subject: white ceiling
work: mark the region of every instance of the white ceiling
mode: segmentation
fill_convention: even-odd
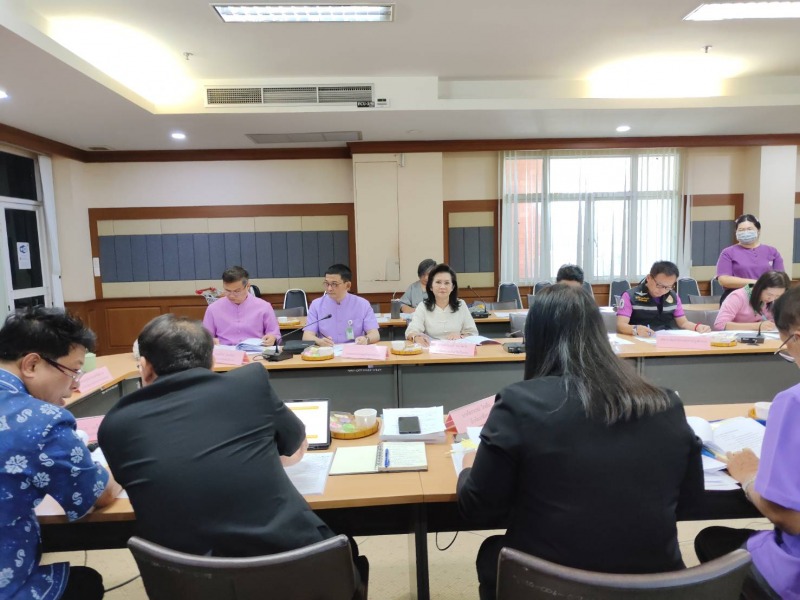
[[[697,23],[681,19],[698,5],[698,0],[397,0],[394,23],[224,24],[203,0],[4,0],[0,5],[0,88],[11,96],[0,102],[0,123],[76,147],[106,146],[116,150],[267,148],[276,146],[254,144],[245,134],[360,130],[365,141],[399,141],[534,138],[623,137],[613,129],[622,122],[633,127],[625,137],[800,133],[800,20]],[[194,94],[176,103],[155,102],[131,90],[55,41],[54,24],[62,17],[104,19],[147,35],[165,51],[164,63],[171,61],[197,86]],[[682,58],[691,66],[719,60],[735,62],[737,71],[728,74],[716,96],[688,98],[597,98],[588,91],[586,80],[597,69],[624,59],[652,60],[655,55]],[[310,84],[331,83],[374,83],[377,97],[389,98],[388,108],[204,108],[203,84]],[[158,70],[146,61],[142,45],[124,44],[131,58],[148,72]],[[188,138],[180,143],[168,138],[172,130],[186,131]],[[111,55],[120,36],[103,48]],[[343,146],[334,142],[298,146]],[[642,78],[629,69],[635,84]]]

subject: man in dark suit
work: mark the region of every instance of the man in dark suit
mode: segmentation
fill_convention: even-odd
[[[142,537],[173,549],[197,555],[230,556],[253,556],[280,552],[305,546],[335,535],[311,509],[289,479],[283,467],[300,462],[307,446],[303,424],[274,393],[267,370],[255,363],[224,373],[212,372],[213,338],[200,322],[168,314],[157,317],[145,326],[138,339],[143,388],[122,398],[106,416],[99,430],[99,441],[111,469],[130,496]],[[366,583],[366,558],[357,557],[362,580]]]

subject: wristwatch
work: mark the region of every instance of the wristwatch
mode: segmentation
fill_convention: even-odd
[[[635,324],[632,328],[634,337],[635,336],[638,336],[638,326],[636,325]]]

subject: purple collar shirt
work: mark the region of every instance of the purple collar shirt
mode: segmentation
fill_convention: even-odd
[[[221,298],[209,305],[204,316],[203,325],[223,345],[235,345],[248,338],[261,338],[265,335],[272,334],[280,341],[280,332],[278,322],[273,309],[271,305],[265,301],[252,295],[248,295],[246,299],[239,305],[232,302],[226,297]]]
[[[348,293],[339,304],[327,294],[313,301],[309,308],[307,323],[311,324],[307,326],[303,330],[312,332],[318,337],[324,336],[332,339],[334,343],[339,344],[351,342],[357,337],[366,335],[367,331],[379,329],[377,320],[369,302],[361,297]],[[314,322],[330,313],[331,318],[315,324]],[[352,338],[347,336],[350,328],[352,329]]]
[[[717,276],[732,276],[747,279],[757,279],[764,273],[770,270],[785,271],[783,259],[777,249],[771,246],[761,244],[755,248],[746,248],[737,244],[724,249],[720,255],[717,265]]]

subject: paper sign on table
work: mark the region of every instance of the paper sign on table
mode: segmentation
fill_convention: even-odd
[[[386,360],[388,349],[386,346],[374,345],[345,344],[342,350],[342,358],[361,359]]]
[[[215,364],[230,365],[241,365],[246,362],[246,353],[241,350],[237,350],[234,348],[216,345],[213,350],[213,358]]]
[[[79,392],[83,393],[101,386],[112,381],[114,379],[108,367],[97,368],[83,375],[80,380],[79,385]]]
[[[456,431],[458,433],[465,433],[468,427],[482,427],[485,423],[488,417],[490,411],[495,401],[495,396],[491,396],[450,411],[445,422],[447,429]]]
[[[458,341],[440,340],[433,340],[430,342],[429,353],[432,354],[444,354],[462,356],[476,356],[476,345]]]
[[[86,433],[88,437],[89,443],[93,443],[97,442],[97,433],[100,425],[105,415],[100,416],[84,417],[76,419],[77,429]]]
[[[697,334],[693,334],[693,332],[687,332],[679,334],[669,331],[656,332],[656,348],[663,348],[694,349],[710,349],[710,337]]]

